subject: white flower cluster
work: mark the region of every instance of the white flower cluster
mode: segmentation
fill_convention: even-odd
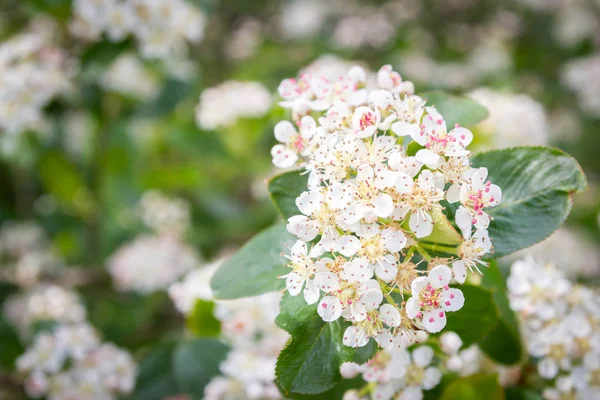
[[[108,271],[112,277],[114,285],[120,290],[127,291],[133,291],[145,294],[165,289],[183,275],[199,265],[199,259],[194,250],[182,242],[177,237],[170,235],[141,235],[132,242],[121,247],[108,261]]]
[[[62,287],[50,284],[41,284],[30,289],[24,292],[13,295],[6,299],[4,303],[4,314],[7,320],[17,328],[22,337],[27,337],[30,333],[30,329],[35,322],[54,321],[61,323],[80,322],[85,321],[86,315],[86,311],[77,294]]]
[[[569,88],[575,92],[580,108],[585,112],[594,117],[600,117],[600,54],[593,55],[577,59],[567,63],[564,68],[562,74],[562,82]]]
[[[180,282],[176,282],[170,285],[168,289],[169,296],[174,303],[178,311],[185,315],[190,314],[193,310],[197,300],[213,300],[212,291],[210,285],[210,280],[216,270],[222,262],[222,258],[207,265],[192,270],[186,274]]]
[[[490,141],[488,148],[504,148],[525,145],[543,145],[548,142],[549,132],[549,126],[544,108],[539,102],[524,94],[514,95],[501,93],[487,88],[479,88],[470,93],[470,97],[485,106],[489,112],[488,118],[477,125],[478,132],[486,135]]]
[[[0,229],[0,279],[5,279],[21,286],[29,286],[37,283],[43,273],[51,271],[57,267],[59,263],[42,228],[33,222],[6,222]]]
[[[140,217],[143,223],[155,232],[159,233],[170,234],[180,237],[188,230],[191,220],[191,212],[190,205],[186,200],[178,198],[170,198],[155,190],[151,190],[144,193],[141,198],[138,205]]]
[[[357,372],[362,373],[362,378],[370,384],[369,388],[370,396],[362,395],[356,390],[352,390],[345,393],[344,400],[361,400],[365,399],[382,400],[400,399],[405,400],[419,400],[423,398],[423,391],[434,389],[440,383],[442,376],[439,360],[435,358],[433,349],[426,345],[420,345],[411,350],[401,347],[394,347],[393,349],[380,351],[368,362],[360,367],[350,363],[342,365],[342,373],[347,379]]]
[[[118,42],[131,35],[135,38],[140,47],[141,54],[145,58],[167,60],[172,57],[185,54],[187,48],[186,41],[194,43],[198,42],[204,37],[205,19],[201,11],[184,0],[75,0],[73,6],[74,17],[71,23],[71,31],[74,35],[89,40],[97,40],[104,33],[112,42]]]
[[[269,293],[260,296],[231,301],[221,301],[216,303],[215,316],[222,322],[222,335],[230,343],[232,349],[220,366],[222,375],[212,379],[205,389],[205,400],[211,400],[280,399],[282,396],[274,383],[276,359],[289,337],[285,332],[276,327],[274,321],[279,311],[280,293]]]
[[[43,108],[55,97],[66,92],[70,87],[70,79],[73,72],[65,53],[51,44],[51,40],[43,34],[36,32],[25,32],[5,41],[0,44],[0,109],[0,132],[15,135],[31,129],[41,128],[44,119]]]
[[[196,120],[197,124],[201,129],[212,130],[223,127],[227,127],[235,124],[239,118],[258,118],[266,115],[270,109],[272,101],[272,97],[268,90],[259,82],[226,81],[217,86],[205,89],[200,96],[199,103],[196,109]]]
[[[291,272],[285,276],[287,291],[296,296],[303,290],[307,304],[317,303],[318,314],[327,322],[343,318],[353,323],[344,333],[344,345],[364,346],[372,336],[383,347],[390,348],[394,335],[420,329],[438,333],[446,325],[446,312],[456,311],[463,306],[464,298],[461,290],[448,287],[452,279],[464,283],[468,269],[477,270],[483,256],[492,249],[487,229],[491,219],[484,209],[498,204],[501,199],[501,189],[487,180],[487,168],[470,168],[468,146],[474,135],[458,125],[449,131],[442,116],[422,98],[413,94],[413,83],[404,80],[387,64],[377,74],[378,90],[368,90],[363,87],[366,75],[360,67],[351,68],[347,76],[334,80],[306,74],[297,79],[285,79],[279,87],[283,107],[292,109],[295,122],[281,121],[275,127],[275,137],[280,143],[272,148],[273,163],[282,169],[300,165],[309,174],[308,189],[295,200],[301,214],[288,219],[287,230],[299,238],[289,254]],[[432,235],[435,223],[443,223],[441,200],[460,203],[455,219],[463,237],[455,260],[432,259],[417,241]],[[389,294],[393,290],[413,293],[402,309]],[[404,138],[412,139],[420,148],[414,156],[408,156],[401,143]],[[429,263],[429,272],[418,271],[412,260],[415,251]],[[316,121],[311,115],[320,115]]]
[[[279,312],[281,293],[269,293],[260,296],[228,301],[215,301],[216,305],[214,313],[216,318],[221,321],[221,333],[225,341],[230,344],[231,349],[227,357],[220,366],[221,375],[213,378],[205,389],[205,400],[281,399],[281,394],[274,383],[276,358],[288,339],[287,333],[277,328],[274,322]],[[174,283],[169,288],[169,294],[177,309],[186,315],[192,312],[198,299],[214,301],[210,285],[210,278],[224,259],[220,259],[212,263],[188,273],[181,282]]]
[[[28,374],[24,386],[29,397],[38,398],[45,396],[49,399],[54,400],[81,399],[79,400],[116,399],[119,394],[125,394],[131,391],[135,383],[136,366],[130,354],[110,343],[102,343],[94,329],[86,323],[58,325],[52,333],[41,333],[23,355],[17,359],[17,367],[20,372]]]
[[[556,400],[568,398],[579,399],[593,399],[600,398],[600,297],[597,291],[571,282],[558,270],[552,265],[541,265],[531,258],[513,263],[507,282],[510,304],[520,317],[522,332],[530,355],[537,359],[537,370],[541,378],[554,381],[544,392],[544,398],[548,400]]]
[[[112,91],[128,96],[144,99],[149,99],[154,97],[157,93],[159,88],[157,78],[152,75],[141,61],[133,53],[127,53],[118,57],[110,66],[100,79],[100,83],[105,90]]]

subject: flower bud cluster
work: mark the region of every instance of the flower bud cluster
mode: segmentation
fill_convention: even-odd
[[[544,392],[544,399],[555,400],[568,398],[591,399],[600,397],[600,297],[597,291],[569,281],[563,274],[551,264],[543,265],[530,258],[513,263],[507,282],[510,304],[520,318],[523,337],[529,353],[537,363],[537,370],[542,379],[554,381]]]
[[[58,325],[51,333],[40,333],[32,344],[17,360],[17,367],[20,372],[26,374],[25,388],[28,395],[36,399],[45,396],[51,399],[116,399],[118,395],[128,393],[133,389],[135,382],[136,366],[130,354],[110,343],[102,343],[94,329],[86,323]]]
[[[464,283],[469,269],[479,271],[478,265],[485,265],[481,258],[493,250],[487,230],[491,219],[485,210],[500,203],[501,189],[487,180],[487,169],[470,167],[468,146],[474,137],[469,130],[457,125],[449,130],[442,115],[424,99],[414,94],[414,86],[386,65],[377,72],[377,88],[367,89],[365,71],[359,67],[352,67],[347,75],[333,80],[309,74],[283,81],[278,90],[283,100],[279,105],[292,110],[293,122],[281,121],[275,127],[275,136],[279,143],[272,148],[273,164],[279,168],[301,167],[308,176],[308,188],[295,201],[301,214],[288,218],[287,230],[298,238],[289,255],[291,272],[284,276],[287,290],[293,295],[303,294],[308,304],[316,304],[319,315],[328,322],[342,318],[353,323],[344,333],[344,345],[362,347],[373,337],[384,348],[391,347],[395,336],[422,330],[438,332],[446,325],[446,313],[461,309],[465,300],[460,290],[449,286],[453,281]],[[441,201],[458,204],[454,219],[463,236],[457,233],[459,246],[445,249],[456,257],[450,259],[432,258],[428,252],[427,238],[431,237],[437,224],[449,225]],[[428,261],[427,272],[416,268],[419,260]],[[409,156],[406,146],[410,140],[415,152]],[[394,293],[403,298],[410,293],[408,302],[400,302]]]

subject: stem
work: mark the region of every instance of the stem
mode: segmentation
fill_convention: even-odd
[[[416,244],[415,242],[414,247],[423,257],[428,263],[431,262],[432,258],[431,257],[423,247],[417,243]]]
[[[423,248],[429,249],[431,251],[440,251],[457,255],[458,248],[447,245],[439,244],[435,244],[423,243]]]
[[[397,304],[393,298],[389,293],[396,289],[393,289],[388,286],[390,285],[388,285],[379,278],[377,278],[378,282],[379,282],[380,286],[383,290],[382,289],[383,294],[387,301],[395,307],[398,308]]]

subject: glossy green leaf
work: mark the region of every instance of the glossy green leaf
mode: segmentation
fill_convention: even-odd
[[[488,269],[484,271],[482,283],[485,287],[493,291],[493,296],[494,302],[499,313],[499,320],[496,326],[478,345],[490,358],[499,363],[507,365],[516,364],[524,358],[525,353],[521,339],[518,320],[515,314],[510,307],[506,292],[505,282],[500,270],[495,262],[492,261]]]
[[[142,359],[138,368],[138,373],[135,390],[131,397],[132,400],[161,400],[170,396],[182,393],[172,372],[172,358],[175,347],[175,343],[169,342],[154,346]]]
[[[293,393],[298,394],[318,394],[330,390],[341,382],[340,366],[343,362],[355,360],[356,350],[342,344],[343,334],[348,325],[339,320],[332,323],[325,323],[317,312],[315,304],[308,305],[301,295],[293,297],[286,293],[281,303],[281,311],[276,320],[277,325],[291,334],[291,339],[278,357],[276,368],[276,381],[283,393],[287,396]],[[356,361],[367,361],[374,353],[377,347],[371,346],[371,350],[367,349],[362,350],[367,353],[372,350],[372,354],[361,354],[357,356]]]
[[[463,346],[467,347],[474,343],[478,343],[490,333],[497,326],[499,319],[499,314],[494,302],[493,293],[489,290],[482,287],[466,284],[456,287],[463,292],[465,299],[465,304],[459,311],[447,313],[447,323],[444,331],[455,331],[460,337],[463,342]]]
[[[469,98],[464,96],[453,95],[445,92],[436,90],[424,93],[420,96],[427,100],[428,105],[433,105],[441,113],[445,120],[449,130],[453,128],[456,123],[462,126],[472,126],[486,119],[488,115],[488,111],[484,106]]]
[[[196,302],[192,311],[186,319],[186,325],[188,329],[194,336],[201,337],[205,337],[218,336],[220,332],[220,321],[215,318],[214,311],[215,304],[214,302],[198,299]]]
[[[178,344],[173,355],[173,371],[175,378],[183,392],[189,395],[195,400],[201,400],[204,396],[204,389],[213,377],[219,374],[219,365],[226,357],[230,348],[215,338],[199,338],[191,341]]]
[[[546,238],[564,222],[571,208],[571,194],[586,189],[586,179],[576,160],[561,150],[544,147],[518,147],[509,149],[492,151],[478,154],[471,159],[473,166],[487,168],[489,172],[488,179],[499,186],[503,191],[502,202],[487,212],[494,218],[488,230],[494,246],[494,257],[500,257],[530,246]]]
[[[232,299],[257,295],[268,292],[280,290],[285,287],[285,280],[277,278],[290,271],[286,266],[286,259],[281,254],[286,251],[286,246],[290,247],[295,243],[295,238],[287,232],[285,225],[279,224],[268,228],[254,237],[237,252],[222,264],[211,279],[211,286],[215,299]]]
[[[295,203],[296,199],[302,192],[307,190],[307,183],[308,179],[307,175],[301,175],[302,171],[294,170],[276,176],[269,180],[268,185],[269,192],[272,199],[275,203],[278,209],[285,219],[295,215],[301,214]]]
[[[479,400],[483,399],[490,400],[504,400],[505,398],[503,390],[498,381],[497,375],[493,374],[480,374],[458,379],[449,384],[443,392],[440,400]]]

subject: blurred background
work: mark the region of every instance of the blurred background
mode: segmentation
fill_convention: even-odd
[[[468,95],[489,108],[490,118],[475,127],[477,150],[525,145],[552,145],[570,152],[581,164],[589,181],[589,190],[577,197],[567,225],[534,250],[564,267],[573,279],[596,282],[600,275],[600,159],[600,0],[398,0],[394,1],[76,0],[2,0],[0,7],[0,306],[0,388],[4,382],[8,398],[18,398],[12,375],[15,357],[21,353],[33,334],[47,320],[87,320],[109,341],[138,355],[157,342],[180,335],[186,323],[167,295],[167,288],[187,272],[226,255],[278,218],[263,181],[274,173],[269,149],[274,145],[273,126],[286,115],[278,105],[277,87],[282,79],[296,76],[302,71],[337,78],[355,63],[373,71],[388,63],[416,85],[416,92],[437,89]]]

